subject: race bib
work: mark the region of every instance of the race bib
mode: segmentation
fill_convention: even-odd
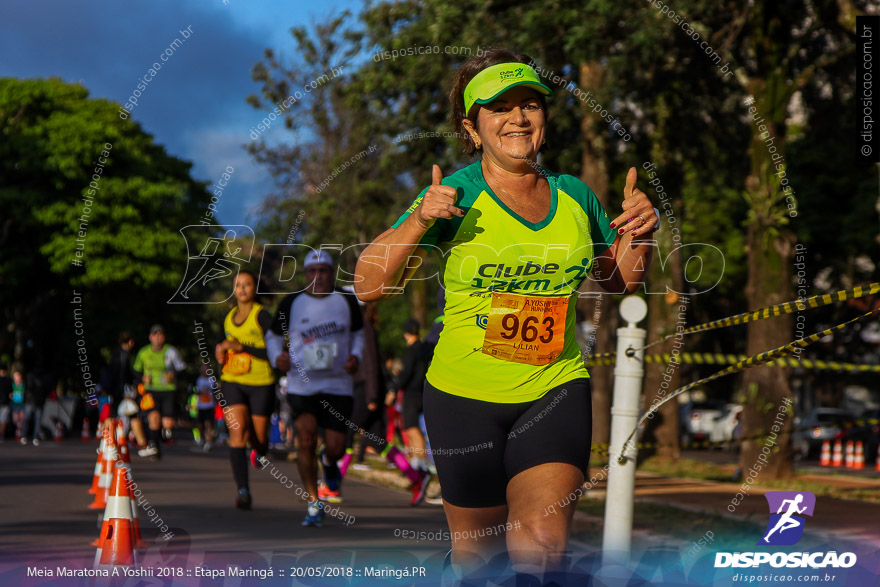
[[[247,353],[234,353],[228,350],[226,363],[223,365],[222,373],[230,375],[242,375],[247,373],[250,371],[251,361],[251,355]]]
[[[337,353],[337,343],[326,344],[314,343],[307,346],[303,349],[303,361],[305,369],[313,371],[330,369],[334,364]]]
[[[208,404],[212,403],[212,394],[208,393],[200,393],[198,397],[198,402],[201,404]]]
[[[140,406],[141,410],[145,411],[153,409],[155,406],[155,402],[152,394],[148,392],[141,397]]]
[[[565,324],[569,298],[532,297],[523,295],[493,292],[492,303],[487,322],[482,349],[483,353],[505,361],[534,365],[545,365],[553,362],[561,355],[564,345]]]

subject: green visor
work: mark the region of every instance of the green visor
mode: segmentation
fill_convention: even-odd
[[[465,109],[466,116],[474,104],[486,104],[496,99],[499,95],[513,87],[523,85],[527,85],[532,87],[541,94],[548,96],[552,95],[552,90],[541,82],[539,76],[531,66],[523,63],[503,63],[486,68],[475,76],[467,85],[464,93]]]

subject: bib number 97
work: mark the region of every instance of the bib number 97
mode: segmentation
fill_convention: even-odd
[[[540,322],[540,326],[543,327],[544,333],[539,333],[539,318],[533,315],[525,317],[520,326],[520,320],[516,314],[507,314],[502,319],[501,324],[503,331],[499,334],[502,338],[510,340],[517,338],[521,338],[524,342],[530,343],[539,340],[545,344],[549,343],[553,340],[554,334],[553,328],[555,324],[553,316],[547,316]]]

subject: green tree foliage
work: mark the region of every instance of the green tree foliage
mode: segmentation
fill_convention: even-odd
[[[15,355],[20,359],[28,340],[45,355],[43,360],[57,372],[68,369],[73,360],[58,349],[74,348],[70,302],[73,290],[81,292],[88,325],[86,335],[94,362],[99,360],[99,347],[112,348],[121,329],[132,329],[144,344],[149,323],[165,320],[167,326],[190,311],[165,304],[179,284],[188,260],[180,228],[197,222],[210,200],[204,184],[190,178],[190,164],[168,155],[135,121],[118,119],[118,106],[104,99],[90,99],[86,88],[57,79],[25,80],[2,78],[0,86],[0,206],[5,211],[0,225],[0,244],[5,252],[0,259],[0,297],[5,323],[14,334]]]
[[[791,247],[795,234],[816,252],[811,278],[824,272],[845,286],[868,278],[877,268],[859,259],[877,248],[869,223],[847,229],[859,217],[871,214],[877,181],[848,157],[851,146],[835,109],[848,108],[853,82],[851,55],[854,17],[867,3],[845,0],[727,3],[681,0],[675,7],[604,0],[539,2],[480,2],[476,0],[400,0],[367,4],[353,25],[334,20],[311,31],[295,30],[299,53],[292,63],[279,68],[271,56],[254,70],[273,102],[284,94],[285,82],[322,64],[320,55],[339,48],[340,38],[351,43],[345,78],[332,85],[333,99],[323,99],[311,118],[323,130],[312,134],[315,139],[271,149],[255,147],[257,156],[271,158],[287,149],[304,149],[308,155],[281,161],[280,174],[307,174],[296,193],[282,193],[270,209],[317,205],[346,212],[340,218],[322,212],[317,234],[349,235],[361,228],[370,238],[386,228],[430,180],[430,166],[436,163],[448,174],[469,163],[449,132],[447,91],[456,67],[470,54],[498,43],[533,55],[556,94],[550,101],[548,142],[541,155],[544,166],[579,176],[593,188],[611,214],[620,208],[620,187],[629,166],[640,168],[640,187],[660,205],[656,186],[648,184],[644,166],[650,161],[674,212],[674,225],[664,213],[660,255],[670,269],[653,271],[650,291],[663,291],[665,286],[691,295],[687,320],[691,325],[792,298]],[[784,320],[749,326],[728,337],[710,333],[689,339],[685,351],[759,352],[795,338],[791,323]],[[788,395],[785,370],[756,369],[745,377],[755,403],[744,417],[747,435],[767,426],[765,405]],[[347,195],[343,203],[333,194],[319,198],[307,189],[367,144],[380,145],[369,164],[352,168],[337,185]],[[797,193],[799,214],[795,222],[789,217],[784,188],[749,105],[765,119]],[[653,337],[672,332],[678,315],[675,297],[654,296],[649,327]],[[669,235],[678,228],[681,244],[711,245],[724,254],[705,256],[702,273],[681,257]],[[611,382],[598,371],[594,381],[594,426],[603,424]],[[741,379],[727,377],[707,388],[708,395],[730,400]],[[407,291],[416,315],[424,314],[431,296],[416,283]],[[611,297],[603,301],[599,332],[611,333],[616,327]],[[828,195],[852,203],[843,214],[826,214]],[[790,460],[783,450],[768,474],[784,476]],[[682,383],[715,370],[701,366],[682,369]],[[662,425],[676,427],[677,414],[672,403]],[[656,398],[657,379],[646,381],[646,399]],[[615,131],[619,122],[632,138],[624,142]],[[609,113],[611,120],[593,110],[595,105]]]

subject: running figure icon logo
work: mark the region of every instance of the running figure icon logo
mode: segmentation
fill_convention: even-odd
[[[766,530],[762,539],[757,542],[758,545],[770,545],[783,546],[796,544],[802,537],[805,524],[805,518],[799,516],[812,516],[815,507],[816,499],[813,493],[805,491],[772,491],[765,494],[770,510],[770,519]]]
[[[187,248],[187,269],[177,291],[168,301],[169,304],[193,304],[222,303],[232,297],[234,280],[242,265],[250,261],[252,255],[255,239],[254,231],[249,226],[239,225],[225,227],[217,225],[191,225],[181,229]],[[221,300],[216,294],[221,294],[229,291],[228,296]]]

